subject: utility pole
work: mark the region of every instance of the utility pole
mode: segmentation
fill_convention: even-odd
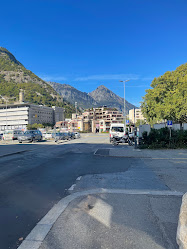
[[[126,132],[126,109],[125,96],[125,83],[131,80],[126,80],[124,81],[118,81],[124,83],[124,120],[125,134]]]
[[[136,110],[134,107],[134,140],[135,144],[134,145],[134,149],[137,149],[137,133],[136,120]]]
[[[76,114],[76,119],[77,117],[77,102],[75,102]]]

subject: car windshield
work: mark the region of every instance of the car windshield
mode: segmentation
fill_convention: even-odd
[[[27,131],[23,134],[33,134],[35,132],[33,131]]]
[[[112,131],[115,132],[124,132],[124,128],[122,127],[112,127]]]

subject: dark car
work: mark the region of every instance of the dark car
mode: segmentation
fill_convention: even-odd
[[[24,141],[32,142],[37,141],[41,141],[42,139],[42,135],[41,131],[37,130],[29,130],[27,131],[23,134],[19,136],[18,135],[18,139],[19,143],[22,143]]]
[[[75,133],[73,132],[68,132],[69,138],[71,139],[75,139],[76,137],[75,138]]]
[[[57,133],[53,133],[52,136],[54,138],[55,142],[58,142],[60,140],[65,140],[66,138],[64,133],[58,132]]]

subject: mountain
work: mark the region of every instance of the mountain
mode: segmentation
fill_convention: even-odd
[[[123,111],[124,107],[124,98],[121,97],[117,95],[103,85],[101,85],[95,90],[88,94],[94,99],[94,100],[102,106],[103,105],[105,105],[109,107],[113,107],[119,109],[117,110]],[[126,112],[128,115],[128,112],[130,109],[137,108],[137,107],[127,101],[125,101],[126,108]]]
[[[20,89],[23,89],[25,93],[25,101],[36,104],[51,106],[55,105],[56,106],[65,107],[65,116],[70,118],[71,113],[75,112],[75,107],[63,100],[63,98],[48,84],[22,65],[9,51],[5,48],[0,47],[0,95],[8,97],[15,97],[18,99]],[[3,103],[1,96],[0,98],[0,102]]]
[[[104,86],[102,85],[97,88],[97,89],[90,93],[82,92],[71,86],[67,84],[63,84],[52,82],[48,82],[55,90],[58,94],[59,94],[66,100],[72,104],[78,103],[78,107],[82,109],[97,107],[105,105],[109,107],[117,108],[118,110],[123,111],[124,105],[124,99],[120,97]],[[133,105],[127,101],[126,102],[126,112],[127,114],[130,109],[136,108],[137,107]]]
[[[63,98],[69,102],[74,105],[76,101],[78,103],[78,107],[82,109],[94,107],[98,106],[98,104],[88,93],[84,92],[82,92],[71,86],[67,84],[63,84],[52,82],[48,82],[48,84],[52,86],[56,92],[62,96]]]

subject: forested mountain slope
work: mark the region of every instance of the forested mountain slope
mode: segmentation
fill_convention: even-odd
[[[63,100],[63,98],[48,84],[33,73],[25,68],[7,49],[0,47],[0,95],[8,97],[14,97],[18,98],[20,89],[24,89],[25,95],[25,101],[36,104],[50,106],[57,105],[55,106],[65,107],[66,111],[66,115],[67,117],[71,116],[71,113],[75,111],[74,107],[70,104]],[[3,101],[0,97],[0,102],[3,103]]]

